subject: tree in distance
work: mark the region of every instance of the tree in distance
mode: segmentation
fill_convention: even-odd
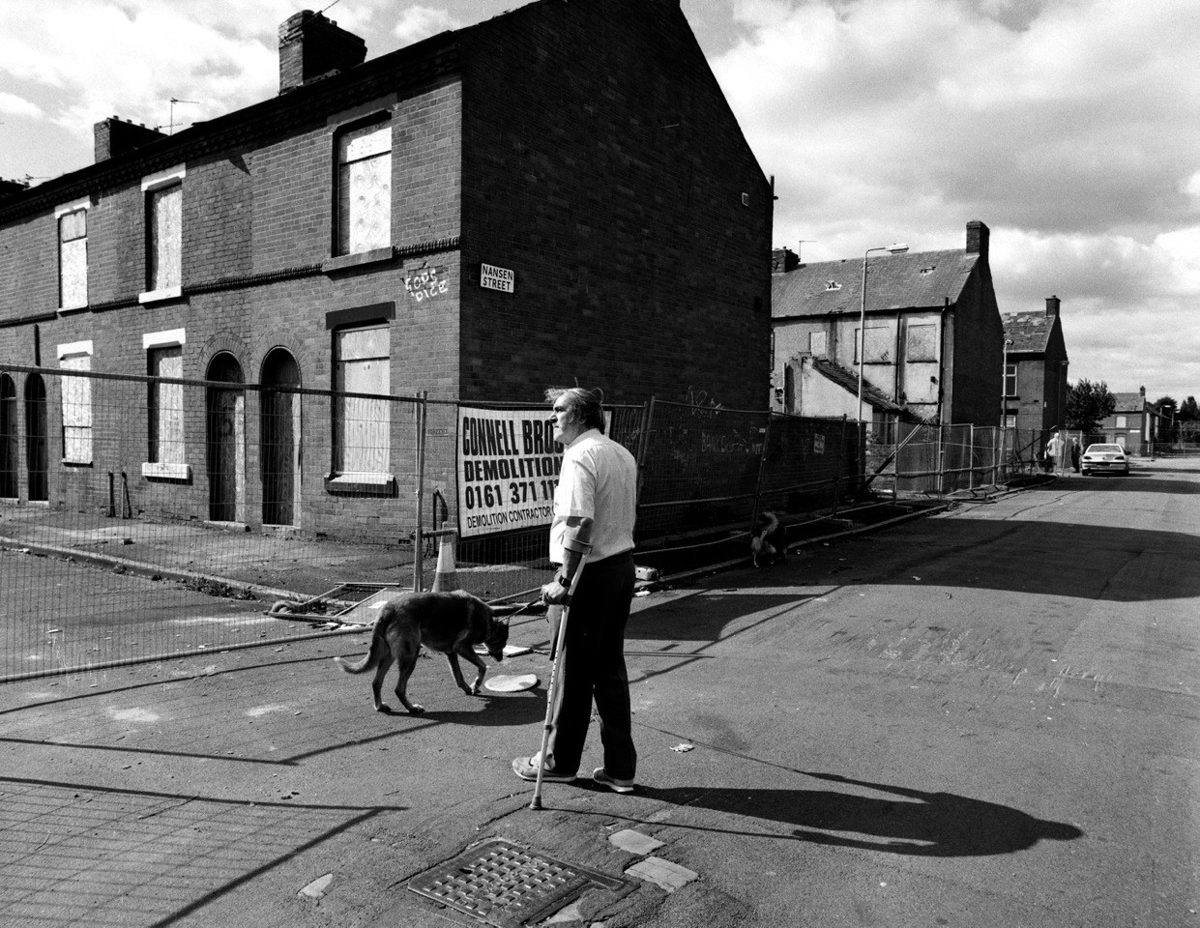
[[[1101,381],[1095,383],[1085,378],[1070,387],[1067,397],[1066,408],[1067,428],[1087,432],[1094,432],[1098,430],[1100,422],[1114,412],[1116,404],[1115,398],[1110,392],[1105,382]]]

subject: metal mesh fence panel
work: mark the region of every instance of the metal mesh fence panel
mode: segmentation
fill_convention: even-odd
[[[749,526],[753,516],[769,413],[736,411],[654,401],[649,414],[642,461],[642,487],[639,501],[637,537],[654,538],[670,535],[685,535],[729,525]]]
[[[759,489],[759,509],[787,513],[809,513],[836,508],[841,501],[855,494],[862,484],[858,464],[857,425],[844,419],[810,419],[776,414],[770,417],[765,443]]]
[[[250,645],[315,633],[329,619],[346,615],[378,588],[411,587],[417,453],[414,401],[363,394],[303,390],[294,371],[281,366],[272,385],[242,383],[234,367],[214,364],[212,382],[179,379],[178,352],[148,351],[149,377],[106,375],[75,367],[60,371],[9,366],[4,374],[13,384],[0,459],[11,463],[0,497],[0,636],[4,636],[0,677],[20,676]]]
[[[897,441],[894,452],[895,492],[897,496],[930,494],[938,492],[937,476],[940,457],[940,428],[922,423],[897,423]]]
[[[938,459],[939,479],[937,483],[937,493],[942,494],[970,488],[974,480],[974,444],[972,432],[973,427],[969,425],[945,425],[939,431],[939,452]]]

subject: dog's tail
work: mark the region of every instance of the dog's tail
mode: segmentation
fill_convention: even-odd
[[[334,662],[346,673],[355,674],[360,674],[373,669],[378,666],[381,660],[386,643],[383,639],[381,632],[377,629],[373,635],[371,644],[366,655],[358,661],[351,662],[340,656],[333,657]]]
[[[773,511],[766,511],[762,514],[765,524],[758,533],[752,536],[751,541],[752,560],[756,567],[762,566],[761,560],[772,558],[777,554],[776,548],[768,539],[779,527],[779,520]]]

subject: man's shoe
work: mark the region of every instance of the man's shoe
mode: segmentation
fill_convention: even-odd
[[[531,757],[519,757],[512,760],[512,771],[521,779],[535,782],[538,777],[538,769],[540,765],[540,758],[537,754]],[[562,774],[543,768],[542,775],[543,782],[570,783],[577,779],[575,774]]]
[[[633,779],[620,779],[610,776],[603,767],[599,767],[594,770],[593,779],[595,783],[605,786],[618,793],[626,794],[634,791],[635,785]]]

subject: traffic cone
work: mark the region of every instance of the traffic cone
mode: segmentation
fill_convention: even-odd
[[[456,532],[449,530],[440,536],[437,564],[432,588],[433,592],[450,592],[460,588],[456,578],[455,569],[455,548]]]

